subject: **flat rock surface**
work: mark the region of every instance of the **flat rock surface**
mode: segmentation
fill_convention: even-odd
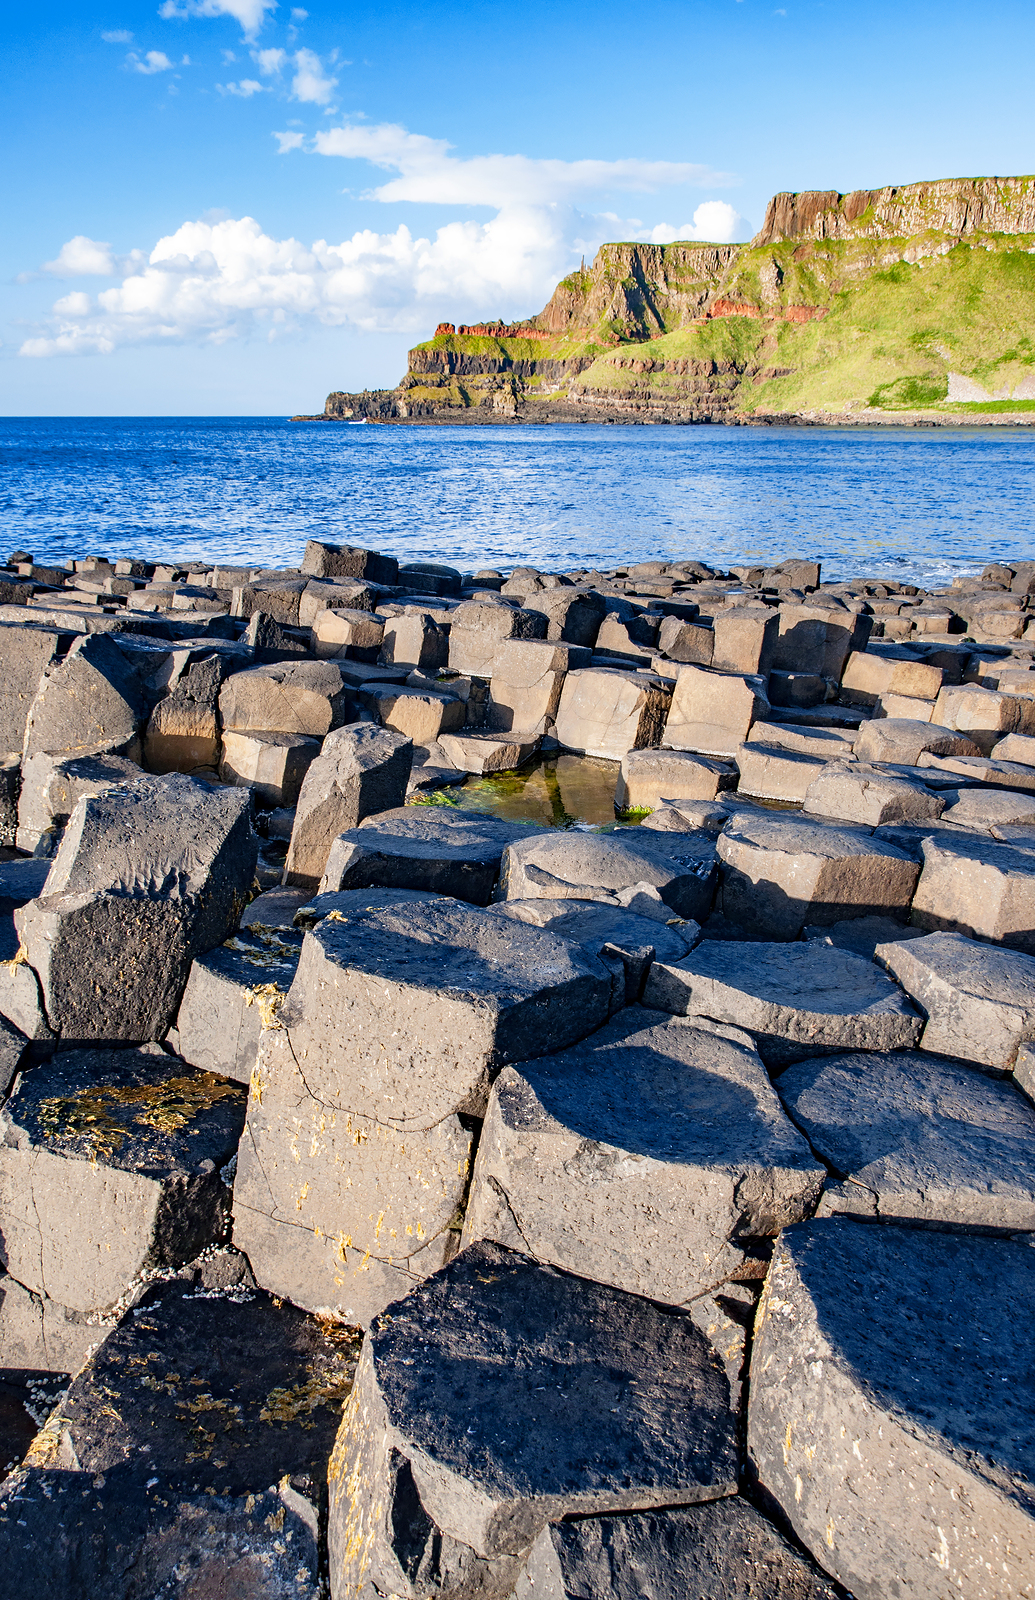
[[[654,887],[676,916],[700,920],[710,907],[715,865],[715,843],[708,835],[647,831],[631,828],[603,835],[553,830],[509,846],[504,859],[501,880],[507,899],[564,897],[567,892],[597,888],[615,893],[642,882]]]
[[[1035,1347],[1028,1310],[1035,1294],[1035,1253],[1030,1244],[896,1227],[880,1228],[832,1217],[787,1230],[779,1241],[756,1324],[749,1413],[749,1451],[764,1488],[774,1496],[798,1535],[826,1569],[858,1596],[884,1596],[892,1572],[901,1593],[947,1600],[965,1594],[1007,1600],[1023,1597],[1035,1568]]]
[[[959,1057],[1000,1068],[1009,1067],[1021,1041],[1035,1037],[1035,957],[951,933],[936,933],[904,943],[877,946],[876,957],[895,977],[927,1017],[921,1041],[923,1050]]]
[[[441,1531],[483,1557],[525,1549],[549,1520],[566,1513],[640,1508],[721,1498],[735,1488],[737,1449],[726,1374],[706,1338],[685,1315],[539,1265],[517,1254],[483,1242],[471,1247],[377,1322],[365,1341],[353,1402],[347,1410],[331,1464],[330,1540],[332,1591],[343,1595],[365,1570],[371,1546],[385,1539],[384,1515],[393,1453],[409,1461],[421,1506]]]
[[[678,963],[653,966],[647,979],[646,1001],[689,1016],[702,1016],[744,1028],[760,1038],[761,1053],[776,1062],[792,1058],[780,1041],[809,1048],[897,1049],[917,1043],[923,1022],[900,989],[871,959],[816,939],[793,943],[729,943],[707,939]]]
[[[714,1026],[696,1026],[635,1005],[626,1009],[581,1045],[560,1054],[505,1069],[494,1089],[476,1163],[463,1241],[488,1236],[566,1270],[669,1303],[681,1304],[720,1283],[742,1264],[740,1239],[767,1235],[811,1212],[826,1174],[786,1116],[755,1052]]]
[[[1004,1229],[1035,1229],[1035,1108],[1011,1082],[992,1078],[970,1067],[919,1052],[905,1051],[891,1054],[843,1053],[790,1066],[776,1084],[785,1106],[818,1155],[846,1178],[826,1191],[819,1209],[881,1218],[961,1224]]]
[[[700,1506],[617,1517],[596,1517],[548,1525],[536,1540],[514,1590],[515,1600],[676,1600],[835,1600],[837,1591],[753,1506],[738,1496]]]
[[[658,960],[675,961],[688,953],[697,937],[697,924],[673,919],[673,925],[607,905],[551,900],[515,900],[501,902],[493,909],[494,913],[534,926],[547,928],[552,932],[573,940],[596,952],[606,942],[624,949],[651,946]]]
[[[487,904],[507,846],[538,831],[531,824],[510,823],[493,817],[460,816],[442,808],[417,805],[383,812],[338,836],[332,844],[321,891],[370,887],[395,887],[449,894],[482,905]]]
[[[531,928],[450,899],[420,903],[411,901],[350,915],[344,922],[328,915],[306,937],[296,977],[280,1017],[311,1093],[327,1104],[400,1127],[428,1128],[457,1111],[481,1114],[491,1072],[502,1063],[564,1048],[605,1021],[610,1003],[610,976],[597,959],[546,929]]]

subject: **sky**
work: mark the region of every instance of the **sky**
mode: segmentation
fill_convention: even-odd
[[[405,372],[407,348],[432,334],[437,322],[521,318],[542,309],[558,280],[607,240],[746,239],[761,225],[769,196],[780,190],[861,188],[940,177],[1035,172],[1035,99],[1029,90],[1035,16],[1030,0],[824,0],[656,0],[646,11],[610,0],[385,1],[373,6],[279,0],[46,0],[38,7],[13,6],[2,26],[5,66],[0,128],[5,153],[0,250],[0,415],[284,415],[321,410],[328,390],[392,387]]]

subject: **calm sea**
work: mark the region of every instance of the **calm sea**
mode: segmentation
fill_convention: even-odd
[[[528,563],[550,569],[693,556],[720,567],[803,556],[822,559],[825,577],[882,574],[933,584],[996,559],[1035,558],[1035,428],[995,428],[946,431],[587,426],[421,428],[290,423],[283,419],[0,419],[0,504],[5,554],[20,545],[45,562],[90,553],[295,566],[309,536],[368,545],[407,559],[446,562],[468,570]]]

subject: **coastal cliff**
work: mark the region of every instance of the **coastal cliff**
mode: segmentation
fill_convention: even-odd
[[[563,278],[543,311],[518,323],[440,324],[433,338],[410,351],[407,373],[395,390],[329,394],[323,416],[333,420],[518,422],[563,421],[716,422],[936,420],[1035,419],[1035,177],[942,180],[840,194],[831,190],[777,195],[769,202],[762,228],[747,245],[614,243],[601,246],[593,263]]]

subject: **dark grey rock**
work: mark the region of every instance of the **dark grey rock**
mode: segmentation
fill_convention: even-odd
[[[339,835],[358,826],[366,817],[404,806],[413,753],[412,742],[400,733],[370,725],[353,725],[327,735],[320,755],[308,769],[299,795],[285,870],[285,883],[315,889],[323,876],[334,841]]]
[[[18,811],[17,845],[22,851],[36,851],[45,835],[56,835],[66,824],[78,801],[86,796],[99,794],[110,788],[136,782],[144,775],[136,763],[116,755],[102,754],[69,757],[42,752],[27,758],[23,765]]]
[[[797,1533],[827,1571],[863,1600],[898,1592],[942,1600],[968,1593],[1002,1600],[1023,1594],[1035,1565],[1035,1399],[1030,1378],[1035,1352],[1028,1309],[1035,1291],[1035,1251],[1026,1243],[864,1225],[832,1217],[792,1228],[778,1242],[756,1324],[752,1361],[748,1441],[754,1469]]]
[[[173,1593],[198,1599],[232,1594],[236,1600],[315,1600],[324,1593],[318,1568],[321,1484],[355,1360],[355,1338],[252,1289],[212,1290],[199,1272],[149,1291],[76,1379],[60,1407],[33,1445],[28,1462],[0,1490],[0,1555],[11,1600],[33,1600],[42,1592],[57,1600],[151,1600]]]
[[[14,960],[20,945],[14,924],[14,913],[19,908],[42,893],[51,864],[49,860],[31,858],[0,862],[0,963]]]
[[[790,817],[746,811],[737,812],[720,836],[716,847],[723,865],[720,908],[727,919],[752,929],[757,937],[796,939],[806,923],[824,925],[855,915],[892,914],[905,918],[918,877],[917,864],[905,852],[859,828],[836,827]]]
[[[66,1043],[107,1039],[137,1042],[162,1036],[175,1016],[193,958],[220,944],[238,923],[253,877],[257,855],[246,791],[216,788],[177,774],[164,778],[143,778],[135,785],[79,800],[52,865],[43,896],[16,912],[16,924],[29,963],[39,979],[47,1023]]]
[[[367,1335],[353,1393],[331,1460],[329,1538],[332,1597],[354,1594],[365,1577],[385,1594],[427,1593],[432,1584],[410,1582],[428,1563],[428,1546],[443,1535],[441,1595],[466,1593],[463,1566],[491,1581],[492,1565],[527,1549],[548,1521],[573,1513],[641,1509],[719,1499],[735,1488],[737,1452],[727,1379],[715,1354],[689,1317],[615,1290],[555,1272],[495,1246],[479,1243],[385,1314]]]
[[[269,1018],[288,991],[298,965],[303,937],[300,931],[285,929],[242,931],[227,942],[194,961],[176,1018],[176,1052],[192,1065],[246,1083],[251,1080],[264,1018]]]
[[[611,982],[600,963],[567,940],[540,929],[525,927],[449,899],[421,902],[409,901],[351,914],[345,921],[328,915],[305,938],[301,960],[286,1003],[278,1016],[311,1094],[338,1109],[404,1129],[427,1129],[456,1112],[482,1114],[492,1074],[506,1061],[532,1057],[565,1048],[606,1020]]]
[[[0,624],[0,751],[22,752],[28,715],[44,673],[55,665],[72,641],[72,634],[26,622],[14,625]]]
[[[640,998],[653,960],[676,961],[689,952],[699,933],[697,923],[673,920],[673,925],[610,905],[566,900],[507,900],[493,907],[493,912],[533,926],[545,927],[580,944],[591,954],[607,962],[615,956],[621,964],[623,975],[618,997],[618,1004],[632,1004]]]
[[[514,1588],[514,1600],[836,1600],[836,1589],[754,1507],[738,1496],[690,1508],[621,1516],[587,1518],[547,1525],[534,1544]]]
[[[313,577],[342,577],[366,580],[374,584],[393,586],[398,582],[399,565],[396,559],[359,547],[309,540],[306,546],[301,569],[303,573]]]
[[[76,640],[65,658],[53,664],[41,680],[27,715],[24,748],[26,758],[41,752],[70,756],[105,751],[139,760],[142,754],[141,737],[150,709],[140,680],[112,638],[102,634],[90,634]]]
[[[514,840],[524,840],[537,831],[530,826],[485,816],[457,815],[439,807],[411,806],[382,813],[339,835],[332,844],[320,892],[376,887],[404,888],[451,896],[481,906],[487,905],[500,871],[504,851]]]
[[[805,939],[824,938],[838,948],[848,950],[872,960],[878,945],[923,937],[923,930],[896,921],[892,918],[877,915],[846,920],[821,927],[806,925],[802,932]]]
[[[780,1076],[777,1087],[786,1107],[819,1156],[845,1179],[827,1188],[818,1213],[853,1213],[866,1217],[993,1228],[1035,1230],[1035,1109],[1011,1082],[996,1079],[961,1064],[918,1052],[884,1054],[843,1053],[794,1065]]]
[[[706,940],[679,962],[653,965],[644,994],[647,1003],[680,1015],[709,1018],[750,1031],[766,1063],[777,1066],[806,1055],[842,1048],[885,1050],[906,1048],[917,1043],[924,1023],[898,987],[871,960],[818,939],[795,943],[743,943]]]
[[[715,884],[715,843],[706,833],[644,832],[632,827],[607,834],[592,834],[573,831],[547,831],[511,845],[506,852],[501,880],[507,899],[595,898],[579,890],[602,890],[612,897],[641,883],[654,888],[675,916],[702,922],[710,910]]]
[[[743,1266],[745,1240],[769,1236],[813,1211],[826,1174],[786,1116],[755,1052],[712,1024],[694,1025],[632,1006],[583,1043],[565,1052],[504,1069],[494,1086],[478,1151],[463,1239],[490,1238],[560,1268],[663,1302],[682,1305],[716,1286]]]
[[[3,1266],[24,1287],[83,1313],[113,1305],[140,1271],[188,1261],[225,1230],[229,1193],[219,1173],[235,1152],[243,1128],[246,1096],[238,1084],[192,1068],[153,1047],[138,1051],[70,1051],[21,1075],[3,1109],[0,1154],[0,1226]]]

